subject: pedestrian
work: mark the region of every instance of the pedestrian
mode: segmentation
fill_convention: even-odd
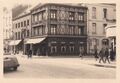
[[[114,59],[114,54],[113,49],[110,49],[110,60],[113,61]]]
[[[38,56],[40,56],[40,48],[38,48],[37,53]]]
[[[30,49],[28,53],[28,58],[32,58],[32,50]]]
[[[105,64],[107,60],[109,64],[110,63],[109,56],[109,51],[106,47],[105,54]]]
[[[29,54],[30,52],[30,58],[32,58],[32,51],[31,48]]]
[[[79,58],[80,56],[82,60],[83,59],[84,53],[84,48],[82,47],[81,46],[80,51]]]
[[[104,64],[104,49],[102,48],[99,53],[99,63],[101,63],[101,60]]]
[[[99,57],[98,56],[98,52],[97,51],[99,50],[95,49],[94,54],[94,55],[96,62]]]

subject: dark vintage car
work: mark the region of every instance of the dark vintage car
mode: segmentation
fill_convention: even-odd
[[[19,63],[17,58],[13,55],[4,55],[3,58],[4,58],[4,62],[3,63],[5,64],[3,65],[4,67],[3,66],[4,70],[12,69],[13,70],[17,70],[18,66],[19,68]]]

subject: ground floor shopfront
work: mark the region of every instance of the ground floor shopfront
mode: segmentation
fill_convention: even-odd
[[[107,37],[101,36],[97,37],[99,36],[95,37],[94,35],[94,37],[92,36],[90,37],[88,37],[87,42],[87,53],[90,54],[94,54],[95,49],[99,50],[98,51],[98,53],[101,49],[102,48],[108,48],[109,44],[109,40],[107,39],[105,38]]]
[[[59,56],[60,55],[79,55],[82,48],[83,50],[84,48],[84,53],[86,53],[87,47],[87,38],[85,37],[81,38],[75,37],[71,38],[73,37],[48,37],[44,38],[37,38],[34,42],[34,39],[32,39],[32,42],[29,38],[25,44],[25,50],[26,54],[28,53],[31,48],[32,51],[34,56],[35,55],[44,55],[44,56],[46,55],[51,56],[55,55]],[[36,40],[38,39],[39,41]]]

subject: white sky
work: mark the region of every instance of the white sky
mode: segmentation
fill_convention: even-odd
[[[101,1],[97,0],[0,0],[0,4],[2,2],[3,7],[6,7],[11,9],[12,8],[16,5],[19,4],[30,4],[34,6],[35,5],[39,3],[75,3],[86,2],[89,3],[87,2],[91,3],[96,3],[100,2],[98,3],[102,2],[106,2],[111,3],[109,2],[114,2],[117,0],[99,0]],[[94,1],[95,1],[96,2],[94,2]]]

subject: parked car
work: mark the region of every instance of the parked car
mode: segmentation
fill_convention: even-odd
[[[4,65],[4,70],[12,69],[13,70],[17,70],[18,66],[19,68],[19,63],[17,58],[13,55],[5,55],[3,56],[4,60],[4,63],[3,61]]]

